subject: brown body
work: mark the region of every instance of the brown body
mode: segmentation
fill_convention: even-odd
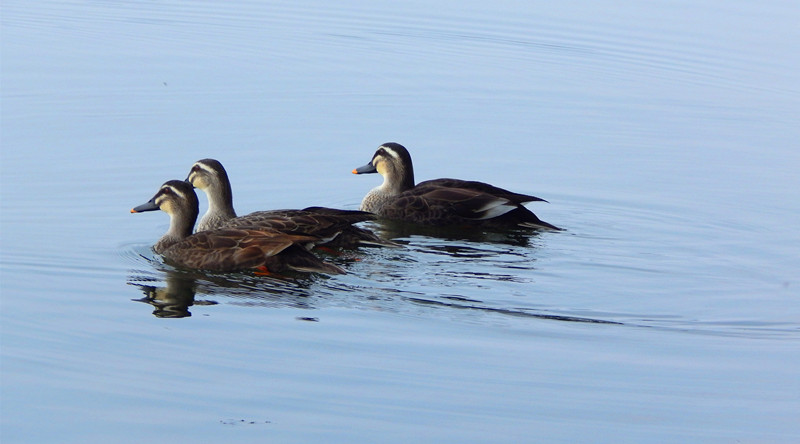
[[[345,271],[335,265],[324,263],[305,248],[321,240],[315,236],[289,233],[262,227],[245,227],[210,230],[191,234],[198,212],[198,202],[191,185],[183,181],[167,181],[149,202],[132,209],[134,213],[160,209],[170,214],[170,229],[153,247],[155,252],[161,254],[172,264],[183,267],[223,272],[265,268],[270,271],[278,273],[287,271],[318,272],[341,274]]]
[[[260,211],[237,217],[233,204],[231,185],[226,171],[219,161],[212,159],[202,159],[193,164],[187,179],[193,186],[205,192],[209,202],[209,209],[198,224],[197,231],[221,228],[246,227],[268,228],[288,233],[301,233],[315,236],[321,239],[318,244],[333,247],[353,248],[364,245],[395,246],[395,244],[381,239],[370,231],[353,225],[359,222],[375,219],[375,215],[368,212],[336,209],[320,207],[309,207],[301,210],[297,209]]]
[[[383,218],[433,226],[467,226],[501,228],[511,227],[560,229],[539,219],[535,214],[525,207],[524,203],[544,200],[534,196],[516,193],[482,182],[453,179],[438,179],[425,181],[415,185],[412,161],[409,153],[403,146],[395,143],[387,143],[378,148],[370,163],[354,170],[354,174],[379,173],[385,178],[383,184],[370,191],[363,200],[361,210],[372,212]]]

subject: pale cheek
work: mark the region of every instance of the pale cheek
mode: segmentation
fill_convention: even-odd
[[[165,212],[169,214],[171,214],[173,210],[173,206],[171,202],[169,201],[164,201],[160,202],[156,202],[160,209]]]
[[[196,176],[191,180],[192,182],[194,187],[201,189],[205,189],[208,185],[208,184],[204,177],[200,176]]]

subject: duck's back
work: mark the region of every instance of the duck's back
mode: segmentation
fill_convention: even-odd
[[[220,229],[200,232],[187,237],[171,246],[161,254],[176,264],[190,268],[218,271],[236,271],[257,267],[264,264],[265,258],[274,256],[296,243],[307,241],[313,241],[317,238],[309,236],[294,236],[269,230],[239,229]]]
[[[230,228],[200,232],[194,234],[175,244],[162,253],[170,262],[183,267],[224,272],[245,270],[264,266],[271,272],[281,273],[287,270],[305,272],[319,272],[335,274],[345,274],[344,270],[332,264],[324,262],[306,250],[302,245],[318,241],[317,237],[302,235],[294,235],[266,229],[257,229]]]
[[[506,199],[512,202],[521,203],[536,201],[541,201],[546,202],[545,200],[535,196],[512,192],[508,190],[486,183],[477,181],[471,181],[449,178],[441,178],[421,182],[414,188],[424,191],[436,188],[455,188],[466,189],[475,191]]]
[[[374,219],[375,215],[367,212],[335,209],[319,207],[310,207],[302,210],[280,210],[260,211],[225,221],[221,226],[225,228],[242,227],[262,227],[289,233],[301,233],[326,238],[332,237],[351,226],[355,223]]]
[[[288,233],[299,233],[311,235],[320,238],[318,243],[333,248],[355,248],[361,246],[397,246],[392,242],[384,240],[370,231],[353,225],[356,223],[375,219],[376,215],[369,212],[353,210],[345,210],[322,207],[310,207],[300,210],[280,210],[260,211],[225,221],[222,225],[223,228],[250,227],[266,228]]]

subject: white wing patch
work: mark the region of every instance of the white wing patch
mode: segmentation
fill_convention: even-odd
[[[479,216],[475,218],[479,220],[491,219],[503,215],[513,210],[518,207],[511,202],[505,199],[496,199],[479,208],[474,210]]]

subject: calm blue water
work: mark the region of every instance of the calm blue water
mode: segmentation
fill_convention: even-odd
[[[425,2],[141,2],[11,1],[2,4],[0,290],[2,442],[6,443],[93,442],[636,442],[787,443],[800,441],[800,174],[799,8],[792,1],[679,3]],[[412,153],[418,180],[449,176],[484,181],[549,200],[530,209],[567,231],[495,237],[406,232],[377,222],[369,227],[407,244],[403,249],[367,249],[328,259],[348,269],[349,275],[280,281],[250,276],[177,272],[162,264],[148,249],[168,226],[165,214],[130,215],[128,209],[149,199],[165,179],[183,179],[194,160],[214,156],[228,167],[239,212],[320,205],[354,209],[380,178],[350,175],[385,141],[402,142]]]

